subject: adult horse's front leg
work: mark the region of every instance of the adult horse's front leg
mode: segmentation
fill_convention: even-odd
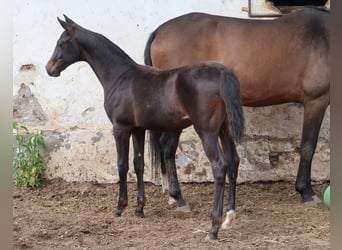
[[[160,143],[162,148],[162,152],[164,153],[164,160],[167,178],[168,178],[169,192],[170,196],[176,201],[177,205],[177,211],[187,212],[191,211],[191,209],[183,198],[181,192],[178,180],[175,161],[175,156],[178,145],[179,139],[182,130],[176,132],[170,133],[163,133],[160,139]]]
[[[141,129],[136,129],[135,131],[134,129],[132,136],[133,136],[134,158],[133,160],[135,172],[137,177],[137,187],[138,191],[137,202],[137,207],[135,211],[135,215],[138,217],[144,217],[143,209],[145,205],[145,199],[144,182],[143,178],[144,170],[144,150],[145,134],[145,130]]]
[[[127,180],[128,166],[129,144],[129,140],[131,133],[131,131],[123,129],[118,128],[114,128],[113,133],[114,131],[114,136],[116,144],[117,154],[117,164],[119,175],[120,182],[119,193],[119,197],[118,204],[117,208],[113,211],[113,217],[117,217],[121,216],[122,210],[126,207],[128,203],[127,188]]]
[[[304,203],[308,205],[315,205],[321,202],[320,200],[314,192],[311,185],[311,170],[312,160],[316,147],[319,133],[321,125],[326,109],[329,104],[329,95],[312,100],[308,101],[304,104],[304,119],[300,152],[300,162],[297,175],[296,183],[295,185],[296,189],[301,195]]]

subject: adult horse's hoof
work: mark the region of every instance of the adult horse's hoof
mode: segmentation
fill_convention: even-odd
[[[217,235],[212,234],[214,233],[209,232],[205,238],[205,240],[209,240],[207,241],[212,240],[217,240],[218,236],[217,238]]]
[[[120,217],[122,213],[122,210],[117,208],[113,211],[112,215],[113,213],[113,217]]]
[[[304,205],[310,207],[314,207],[318,206],[318,204],[322,203],[321,199],[317,197],[319,196],[315,195],[309,200],[310,199],[304,199],[303,201]]]
[[[183,206],[178,206],[176,209],[177,212],[187,213],[191,212],[191,209],[189,205],[187,204]]]

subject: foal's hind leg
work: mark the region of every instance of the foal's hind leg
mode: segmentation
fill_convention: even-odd
[[[228,164],[227,176],[229,181],[228,200],[228,206],[225,220],[222,225],[222,229],[226,229],[230,227],[232,223],[236,216],[235,206],[236,196],[236,179],[237,181],[239,163],[240,161],[234,142],[230,136],[225,131],[220,134],[221,142],[225,158]]]
[[[129,144],[129,140],[131,133],[130,131],[124,129],[120,129],[114,128],[114,135],[116,144],[117,154],[117,164],[119,175],[120,182],[119,195],[119,199],[117,208],[113,211],[113,216],[116,217],[120,217],[123,210],[127,205],[128,201],[127,192],[127,180],[128,164]]]
[[[315,194],[312,188],[311,183],[311,168],[312,160],[316,147],[319,133],[322,121],[327,107],[329,103],[329,96],[323,96],[323,97],[308,101],[304,105],[304,119],[302,137],[301,145],[300,150],[300,162],[297,175],[296,183],[295,185],[296,189],[301,195],[304,203],[308,205],[315,205],[321,202],[319,198]]]
[[[143,178],[144,170],[144,150],[145,134],[145,130],[140,130],[136,129],[138,130],[134,130],[132,134],[133,138],[134,158],[133,160],[135,172],[137,177],[137,186],[138,190],[137,203],[137,207],[135,211],[135,215],[138,217],[144,217],[143,209],[145,204],[145,199],[144,182]]]
[[[170,196],[176,201],[177,205],[177,210],[184,212],[188,212],[192,210],[189,207],[184,199],[183,199],[179,185],[176,169],[175,158],[176,151],[178,146],[179,138],[182,131],[178,131],[173,133],[163,133],[162,137],[160,138],[160,142],[164,156],[165,167],[167,176],[168,177],[169,191]]]
[[[209,160],[212,165],[212,169],[215,183],[214,200],[214,207],[212,215],[212,226],[206,238],[212,240],[217,239],[219,227],[220,227],[222,219],[223,209],[224,194],[226,174],[228,166],[225,159],[219,146],[218,140],[218,136],[214,134],[204,133],[201,137],[203,145],[204,150]]]

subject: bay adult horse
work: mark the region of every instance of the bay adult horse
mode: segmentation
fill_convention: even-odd
[[[225,182],[226,175],[229,175],[229,201],[228,208],[229,212],[223,225],[225,227],[230,224],[235,215],[235,193],[239,159],[235,148],[234,139],[238,140],[242,137],[244,126],[242,106],[240,98],[239,81],[231,71],[221,64],[215,63],[205,63],[169,70],[161,71],[148,66],[138,65],[120,48],[102,35],[88,30],[80,26],[65,16],[65,22],[57,18],[64,30],[59,39],[52,55],[46,66],[46,70],[50,76],[58,77],[62,71],[75,62],[84,61],[89,64],[102,84],[104,91],[104,107],[107,115],[113,125],[113,132],[116,144],[117,154],[117,165],[120,179],[119,198],[117,208],[113,211],[113,216],[121,216],[122,211],[127,205],[127,181],[129,146],[129,139],[132,134],[133,140],[134,158],[133,163],[137,178],[138,195],[137,200],[136,216],[144,217],[143,208],[145,204],[145,197],[143,177],[144,165],[144,152],[145,130],[167,131],[178,138],[182,130],[192,124],[201,139],[205,153],[211,163],[215,180],[214,203],[212,218],[212,226],[208,235],[208,239],[216,239],[222,218]],[[218,137],[222,141],[220,146]]]
[[[311,165],[317,142],[321,123],[327,107],[330,103],[329,57],[329,27],[328,22],[330,11],[320,8],[304,8],[276,19],[270,20],[258,20],[242,19],[199,13],[192,13],[177,17],[162,24],[151,34],[145,48],[145,64],[162,69],[168,69],[210,60],[219,62],[232,69],[239,79],[243,105],[252,107],[273,105],[291,102],[301,103],[304,107],[304,119],[300,149],[300,161],[295,186],[305,204],[315,204],[321,201],[313,191],[311,184]],[[175,169],[175,155],[166,154],[160,145],[160,141],[168,146],[168,151],[176,152],[178,139],[171,134],[153,131],[150,136],[151,152],[153,152],[152,167],[159,167],[160,161],[164,178],[167,171],[170,195],[176,199],[178,207],[187,206],[181,194]]]

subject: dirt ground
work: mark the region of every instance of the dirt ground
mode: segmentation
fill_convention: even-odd
[[[43,186],[35,190],[24,188],[13,187],[14,249],[235,249],[330,249],[330,211],[322,204],[314,208],[305,206],[300,202],[300,198],[294,190],[294,184],[285,182],[267,183],[241,184],[237,186],[237,219],[230,230],[219,230],[219,241],[206,241],[205,237],[211,224],[211,217],[213,197],[213,183],[191,184],[181,184],[182,192],[192,209],[190,213],[177,212],[172,206],[168,205],[168,195],[161,193],[162,188],[146,182],[147,203],[144,210],[145,218],[135,218],[134,213],[136,202],[136,183],[129,183],[129,203],[121,218],[113,218],[111,214],[117,202],[118,184],[74,183],[68,183],[59,179],[43,181]],[[314,188],[321,199],[327,184],[315,184]]]

